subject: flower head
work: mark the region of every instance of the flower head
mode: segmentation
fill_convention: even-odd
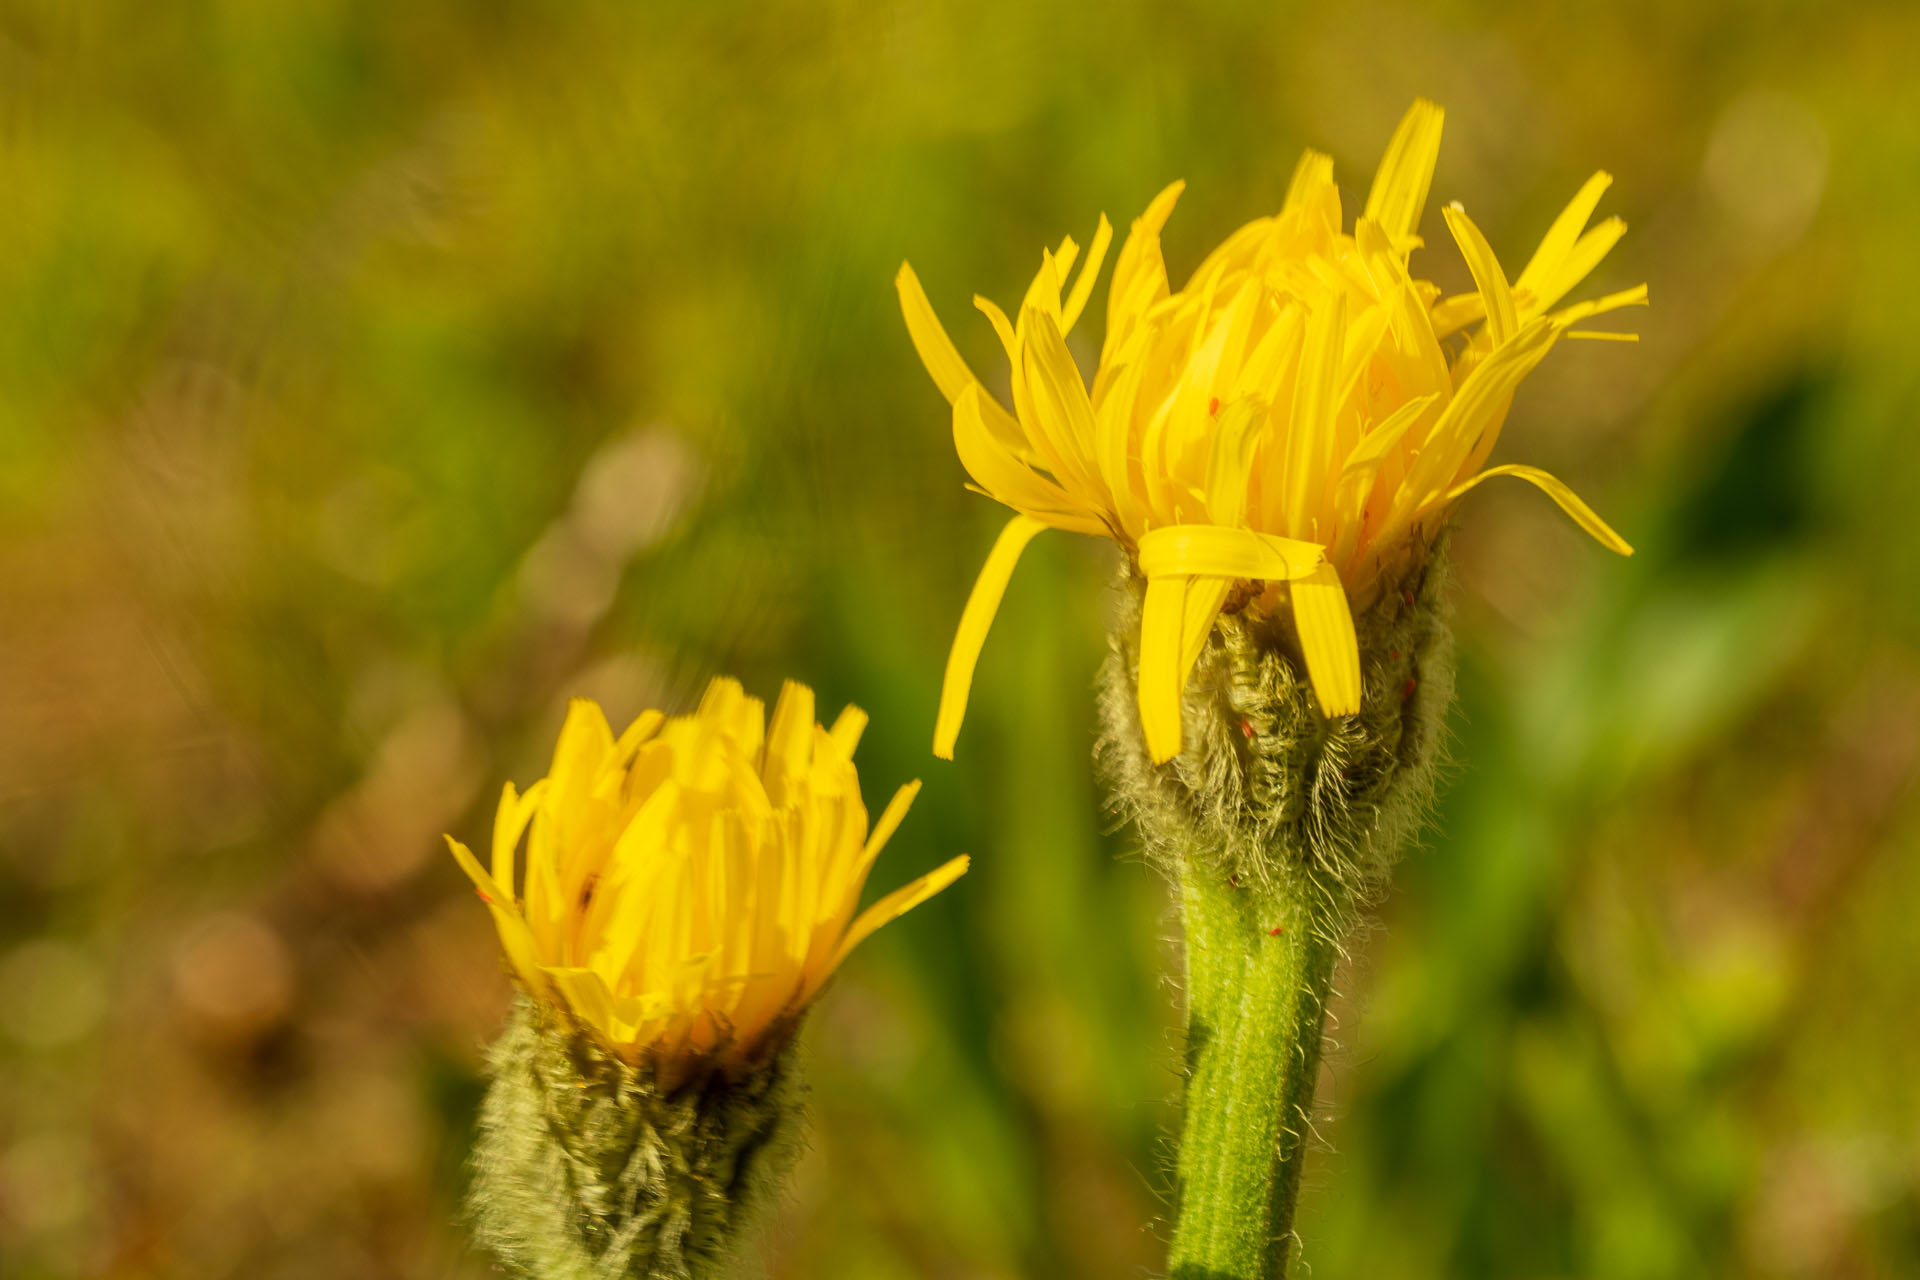
[[[1408,270],[1440,143],[1442,110],[1419,100],[1401,121],[1350,233],[1345,231],[1330,158],[1309,150],[1297,166],[1280,212],[1244,225],[1204,259],[1182,291],[1171,292],[1159,237],[1184,184],[1167,186],[1132,225],[1109,282],[1107,329],[1091,389],[1084,383],[1064,340],[1084,311],[1113,234],[1103,216],[1077,277],[1078,247],[1070,237],[1043,260],[1014,320],[976,295],[1011,360],[1012,413],[990,396],[953,347],[909,265],[896,279],[909,332],[930,374],[951,403],[956,450],[977,487],[1018,512],[995,545],[968,602],[948,663],[934,752],[950,759],[979,650],[1019,554],[1042,527],[1112,537],[1147,581],[1140,642],[1139,709],[1150,753],[1160,762],[1180,751],[1180,691],[1221,610],[1239,584],[1254,609],[1290,609],[1320,709],[1331,718],[1360,708],[1360,662],[1353,620],[1396,569],[1425,554],[1454,504],[1481,480],[1509,474],[1536,484],[1603,545],[1627,555],[1630,547],[1556,478],[1523,464],[1486,467],[1518,384],[1562,337],[1623,337],[1575,328],[1586,317],[1647,301],[1645,286],[1558,308],[1625,231],[1617,217],[1586,226],[1611,177],[1595,173],[1555,221],[1526,267],[1511,283],[1479,230],[1456,203],[1443,212],[1477,289],[1450,298]]]
[[[694,714],[671,718],[649,710],[616,739],[596,703],[573,701],[548,775],[520,795],[509,782],[498,807],[490,872],[457,840],[448,843],[491,911],[511,967],[530,994],[565,1006],[628,1062],[650,1061],[675,1079],[696,1061],[742,1066],[779,1041],[848,953],[876,929],[937,893],[966,871],[964,855],[853,914],[873,861],[904,816],[920,784],[902,786],[870,831],[852,756],[868,717],[848,706],[829,729],[815,723],[812,691],[789,681],[767,724],[763,704],[730,679],[715,679]],[[525,876],[517,875],[515,854],[526,835]]]

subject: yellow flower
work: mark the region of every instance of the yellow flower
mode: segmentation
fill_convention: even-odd
[[[1481,233],[1457,203],[1443,213],[1478,288],[1450,298],[1407,268],[1440,143],[1442,110],[1418,100],[1396,130],[1353,231],[1346,234],[1329,157],[1309,150],[1297,165],[1280,213],[1242,226],[1204,260],[1183,290],[1171,293],[1158,237],[1184,184],[1166,187],[1133,224],[1109,283],[1107,328],[1093,385],[1087,388],[1064,340],[1084,310],[1113,234],[1103,215],[1079,275],[1066,287],[1079,250],[1071,238],[1047,253],[1013,323],[991,301],[975,296],[1011,360],[1012,414],[987,392],[956,351],[909,265],[896,278],[910,338],[952,408],[956,451],[977,487],[1017,512],[996,543],[969,599],[951,652],[935,734],[935,754],[950,759],[980,648],[1020,553],[1044,526],[1113,538],[1147,580],[1140,641],[1138,701],[1148,748],[1157,763],[1180,751],[1180,691],[1235,584],[1257,585],[1255,609],[1291,608],[1317,701],[1327,717],[1357,713],[1362,689],[1354,620],[1396,570],[1425,553],[1455,502],[1483,479],[1510,474],[1538,485],[1604,546],[1625,555],[1632,549],[1557,479],[1527,465],[1486,466],[1518,384],[1562,337],[1634,338],[1574,328],[1584,318],[1647,300],[1645,285],[1555,310],[1625,232],[1617,217],[1586,226],[1611,177],[1597,172],[1558,217],[1519,278],[1510,283]]]
[[[787,682],[767,725],[763,705],[730,679],[715,679],[694,714],[670,719],[648,710],[616,740],[599,706],[585,699],[572,702],[548,776],[519,795],[509,782],[497,810],[490,874],[464,845],[448,837],[455,856],[490,908],[511,967],[530,994],[565,1005],[629,1062],[651,1061],[673,1080],[698,1060],[739,1067],[778,1043],[848,953],[873,931],[940,891],[966,871],[969,859],[961,856],[853,915],[870,869],[918,791],[917,781],[899,789],[870,832],[852,755],[868,720],[864,712],[848,706],[829,730],[815,723],[812,691]],[[516,853],[526,833],[524,887],[516,894]]]

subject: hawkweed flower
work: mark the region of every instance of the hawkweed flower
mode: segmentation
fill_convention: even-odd
[[[846,956],[875,930],[951,884],[969,865],[962,855],[855,913],[872,865],[919,790],[903,785],[871,827],[852,757],[868,718],[850,706],[828,728],[816,723],[812,691],[788,682],[771,716],[732,679],[716,679],[693,714],[670,718],[649,710],[617,737],[594,702],[572,702],[548,775],[522,793],[507,784],[496,817],[489,868],[451,837],[448,844],[490,911],[521,996],[513,1023],[492,1054],[494,1081],[483,1109],[471,1201],[477,1236],[527,1276],[708,1275],[724,1263],[750,1211],[777,1183],[797,1122],[797,1089],[789,1046],[802,1014]]]
[[[1566,300],[1623,235],[1617,217],[1589,225],[1611,178],[1595,173],[1555,220],[1518,276],[1509,278],[1479,229],[1457,203],[1442,215],[1476,287],[1450,298],[1411,267],[1443,127],[1441,109],[1421,100],[1402,119],[1350,231],[1327,156],[1309,150],[1298,163],[1278,213],[1246,224],[1207,255],[1180,290],[1172,290],[1159,241],[1183,184],[1167,186],[1135,221],[1114,265],[1097,368],[1089,386],[1068,348],[1114,236],[1103,216],[1084,257],[1071,237],[1047,252],[1014,317],[976,296],[1011,365],[1011,410],[991,396],[956,351],[909,265],[896,279],[911,341],[951,407],[955,448],[975,487],[1014,510],[968,600],[948,661],[933,749],[950,758],[982,643],[1020,554],[1041,529],[1110,537],[1122,550],[1120,608],[1103,677],[1101,757],[1118,809],[1137,823],[1148,855],[1175,883],[1183,913],[1189,1041],[1170,1273],[1261,1280],[1283,1273],[1335,965],[1352,920],[1377,894],[1428,803],[1452,680],[1443,541],[1456,504],[1481,481],[1506,475],[1532,482],[1609,550],[1631,548],[1562,482],[1530,465],[1489,465],[1518,386],[1563,338],[1633,338],[1580,327],[1590,318],[1648,300],[1644,285],[1570,304]]]
[[[1560,307],[1625,231],[1617,217],[1587,226],[1611,177],[1597,172],[1556,219],[1519,277],[1510,281],[1479,229],[1457,203],[1443,213],[1477,289],[1449,298],[1409,269],[1441,139],[1442,110],[1421,100],[1405,115],[1377,171],[1363,211],[1347,232],[1329,157],[1310,150],[1299,161],[1279,213],[1244,225],[1204,259],[1180,292],[1171,291],[1159,237],[1184,183],[1168,185],[1135,221],[1114,265],[1098,369],[1089,388],[1064,341],[1084,313],[1113,234],[1103,215],[1084,260],[1070,236],[1043,260],[1013,320],[986,298],[973,299],[1003,343],[1011,366],[1012,413],[988,393],[955,349],[908,264],[896,281],[912,343],[951,406],[956,451],[976,486],[1016,512],[986,560],[952,646],[936,729],[935,754],[950,759],[981,645],[1021,551],[1043,527],[1110,537],[1146,580],[1140,641],[1139,715],[1153,761],[1168,761],[1181,749],[1180,693],[1216,618],[1230,601],[1259,615],[1290,609],[1319,709],[1329,718],[1359,711],[1362,679],[1353,616],[1430,547],[1458,499],[1487,478],[1511,475],[1539,486],[1602,545],[1626,555],[1632,549],[1559,480],[1526,464],[1487,467],[1517,387],[1563,337],[1628,338],[1576,327],[1600,313],[1647,301],[1644,286]]]

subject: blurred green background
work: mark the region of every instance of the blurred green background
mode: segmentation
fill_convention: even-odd
[[[489,924],[437,837],[483,838],[501,781],[539,776],[567,695],[682,709],[719,670],[768,695],[789,674],[873,711],[861,767],[870,798],[921,775],[928,788],[880,866],[879,888],[968,850],[973,874],[862,950],[809,1020],[817,1137],[763,1253],[774,1277],[1125,1277],[1160,1267],[1178,1036],[1165,897],[1103,811],[1088,760],[1112,548],[1052,534],[1022,564],[988,646],[956,765],[927,753],[938,682],[962,599],[1004,513],[962,489],[942,403],[905,339],[890,276],[909,257],[976,368],[1002,368],[970,293],[1016,301],[1045,243],[1134,215],[1166,180],[1191,182],[1166,241],[1177,279],[1228,229],[1276,206],[1301,146],[1330,149],[1355,203],[1400,112],[1421,93],[1450,112],[1433,201],[1464,200],[1513,270],[1586,174],[1605,166],[1631,231],[1590,289],[1651,283],[1641,345],[1567,345],[1522,391],[1502,454],[1557,470],[1641,548],[1612,560],[1524,486],[1475,494],[1456,544],[1462,683],[1451,777],[1437,819],[1347,973],[1299,1227],[1318,1277],[1920,1276],[1920,513],[1919,11],[1909,4],[1332,5],[716,4],[0,1],[0,1273],[10,1277],[484,1277],[455,1222],[480,1054],[508,1000]],[[1450,246],[1414,260],[1450,288],[1467,278]]]

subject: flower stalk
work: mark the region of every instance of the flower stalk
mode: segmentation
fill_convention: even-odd
[[[1339,947],[1310,902],[1291,897],[1270,902],[1204,867],[1191,864],[1180,888],[1185,932],[1188,1015],[1186,1111],[1177,1164],[1180,1209],[1169,1260],[1173,1280],[1265,1279],[1284,1272],[1320,1060],[1322,1035]]]
[[[1267,1280],[1284,1274],[1314,1102],[1327,1008],[1345,938],[1360,914],[1384,892],[1392,865],[1424,815],[1432,790],[1452,681],[1451,636],[1446,614],[1444,543],[1431,560],[1392,584],[1355,622],[1363,672],[1359,713],[1330,720],[1321,714],[1290,618],[1237,609],[1221,615],[1196,661],[1182,701],[1183,752],[1166,765],[1153,764],[1134,695],[1145,583],[1129,568],[1104,676],[1102,763],[1117,805],[1139,828],[1147,854],[1175,887],[1183,917],[1187,1014],[1186,1073],[1170,1266],[1174,1280]]]

